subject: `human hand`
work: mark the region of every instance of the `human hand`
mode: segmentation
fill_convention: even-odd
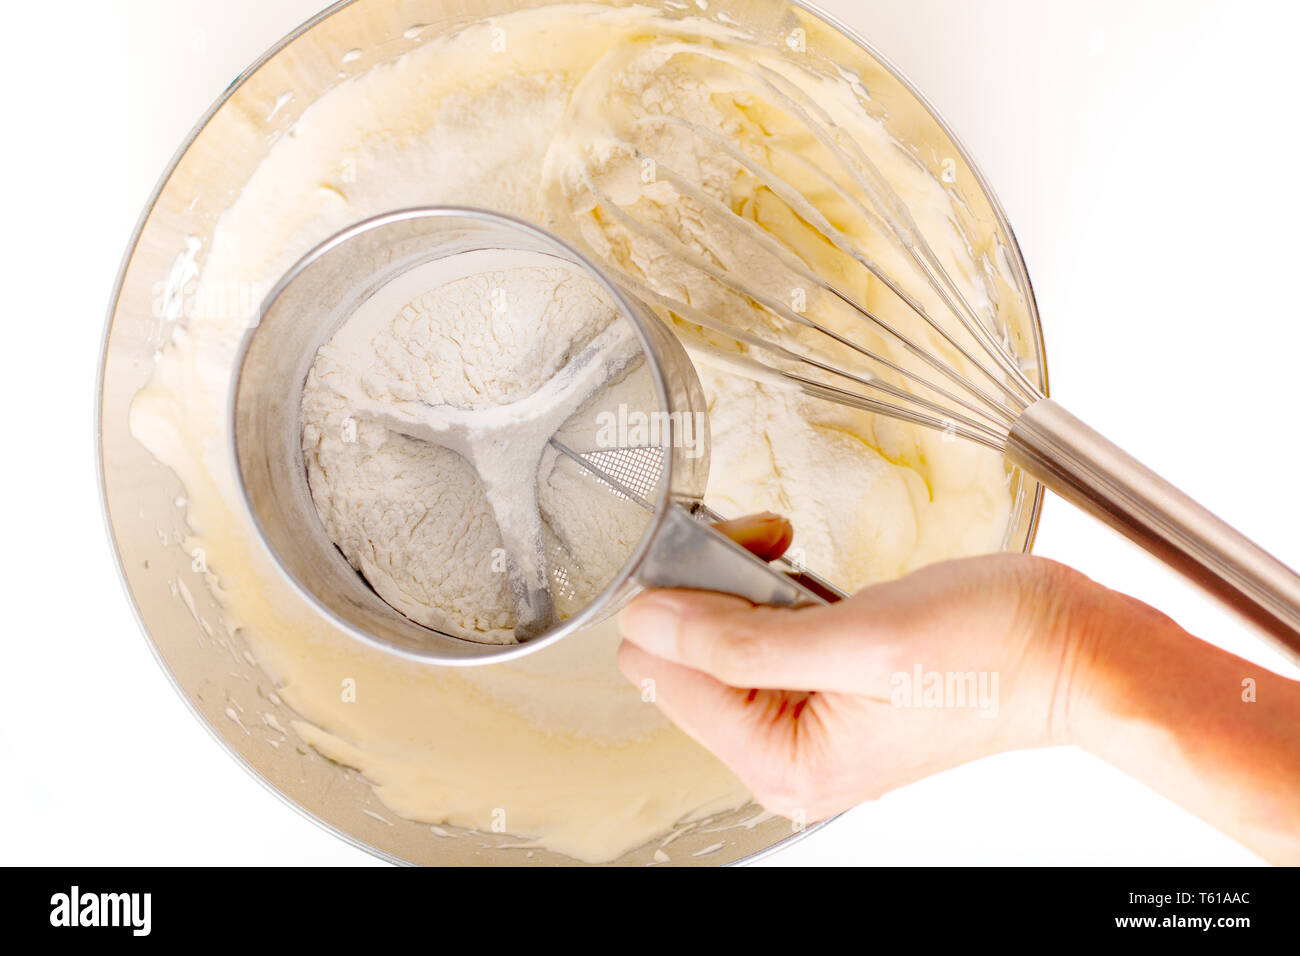
[[[653,680],[654,700],[672,720],[725,762],[768,810],[811,823],[932,773],[999,751],[1070,741],[1072,717],[1087,696],[1089,671],[1098,632],[1115,619],[1115,603],[1140,618],[1152,609],[1105,589],[1060,564],[1023,555],[1002,554],[942,563],[864,590],[836,605],[795,609],[753,606],[739,598],[708,592],[663,589],[639,596],[621,615],[620,667],[635,684]],[[772,514],[720,524],[719,529],[768,561],[786,550],[793,534],[788,521]]]

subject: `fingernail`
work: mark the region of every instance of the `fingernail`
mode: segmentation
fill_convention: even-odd
[[[658,656],[669,656],[676,646],[681,617],[679,609],[669,600],[652,596],[645,596],[638,599],[621,612],[619,619],[619,630],[623,637],[645,650]]]

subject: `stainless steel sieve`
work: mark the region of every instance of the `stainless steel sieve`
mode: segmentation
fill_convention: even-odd
[[[701,508],[709,463],[705,401],[694,367],[679,343],[647,307],[621,290],[581,253],[537,227],[496,212],[459,207],[425,207],[397,211],[365,220],[324,241],[298,261],[270,292],[240,345],[230,399],[230,440],[242,499],[263,545],[286,578],[319,612],[357,638],[408,658],[444,665],[492,664],[534,652],[609,615],[642,587],[691,587],[732,593],[758,603],[792,605],[821,602],[833,589],[819,581],[814,590],[756,558],[696,518],[714,516]],[[563,621],[554,615],[540,532],[507,548],[518,644],[476,642],[415,622],[384,600],[333,544],[313,504],[303,452],[301,402],[306,379],[321,346],[365,303],[396,279],[437,260],[484,251],[531,253],[572,265],[598,283],[635,339],[633,346],[652,380],[660,423],[651,470],[641,469],[636,494],[648,507],[644,531],[626,562],[590,603]],[[607,494],[621,491],[595,460],[584,465]],[[705,423],[702,442],[682,436],[688,421]],[[521,445],[504,449],[507,455],[537,453]],[[534,489],[519,488],[521,499]]]

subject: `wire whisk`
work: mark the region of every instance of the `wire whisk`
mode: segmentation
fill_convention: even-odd
[[[1030,377],[995,306],[982,307],[976,282],[958,282],[860,139],[792,78],[799,68],[751,44],[674,41],[652,45],[623,75],[653,72],[707,76],[711,90],[725,91],[689,109],[674,109],[671,101],[608,111],[620,118],[594,133],[585,122],[578,157],[550,171],[579,215],[579,240],[605,262],[613,277],[672,324],[697,360],[818,399],[934,429],[995,450],[1058,493],[1098,516],[1238,609],[1300,661],[1300,577],[1056,404]],[[792,288],[830,308],[807,308],[784,295]],[[761,207],[767,220],[787,223],[787,229],[767,229],[756,211]],[[689,273],[698,281],[687,295],[679,276]],[[880,240],[874,256],[858,235]],[[845,313],[850,322],[829,322],[833,310]]]

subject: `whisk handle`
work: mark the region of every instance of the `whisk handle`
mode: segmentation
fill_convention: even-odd
[[[757,604],[795,607],[828,603],[827,598],[838,599],[842,595],[831,590],[825,596],[757,558],[722,534],[692,516],[681,506],[673,505],[663,511],[662,521],[649,550],[634,572],[634,579],[644,587],[710,590],[736,595]]]
[[[1096,516],[1257,624],[1294,659],[1300,662],[1300,576],[1052,400],[1046,398],[1031,405],[1016,421],[1004,450],[1007,458],[1063,497]]]

